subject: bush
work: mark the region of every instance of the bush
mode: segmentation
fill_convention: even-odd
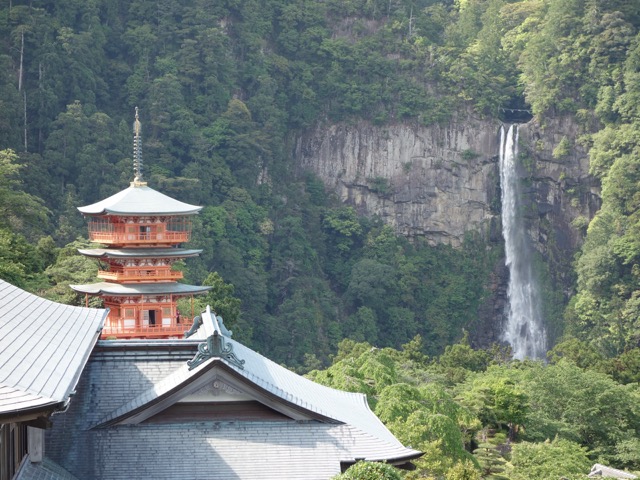
[[[384,463],[368,462],[358,462],[352,466],[344,473],[333,477],[334,480],[401,480],[402,478],[401,474],[393,466]]]

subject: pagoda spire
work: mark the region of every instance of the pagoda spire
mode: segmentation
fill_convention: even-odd
[[[133,155],[134,177],[132,184],[132,186],[143,186],[147,184],[143,179],[142,143],[141,136],[141,124],[139,120],[139,113],[137,105],[135,108],[135,120],[133,126],[134,137],[133,142]]]

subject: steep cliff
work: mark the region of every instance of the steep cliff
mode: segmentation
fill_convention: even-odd
[[[493,217],[499,212],[495,208],[499,202],[498,179],[496,167],[498,123],[465,118],[445,125],[436,125],[428,127],[403,124],[376,126],[363,122],[350,124],[320,125],[298,138],[295,151],[296,163],[300,169],[313,171],[347,203],[354,205],[362,214],[379,216],[395,227],[397,232],[410,237],[423,236],[433,243],[441,242],[460,245],[466,231],[486,231]]]
[[[502,243],[500,220],[500,190],[498,168],[499,122],[462,116],[446,125],[421,126],[402,124],[378,126],[363,122],[347,124],[320,125],[297,138],[294,156],[299,170],[312,170],[346,203],[355,206],[361,214],[379,216],[400,234],[410,237],[423,236],[431,243],[448,243],[458,247],[468,231],[480,232],[489,243]],[[599,206],[599,187],[588,173],[587,150],[576,143],[581,131],[571,118],[547,119],[543,125],[535,121],[520,126],[520,153],[518,161],[524,192],[523,210],[530,238],[539,255],[536,264],[545,297],[545,312],[551,344],[561,331],[561,311],[573,288],[572,262],[587,224]],[[501,339],[508,272],[500,259],[486,286],[490,293],[478,316],[474,337],[476,343],[485,345]]]
[[[598,182],[588,174],[589,168],[588,151],[577,141],[582,133],[572,117],[545,119],[544,125],[534,120],[520,127],[521,175],[529,188],[525,189],[525,203],[530,206],[525,213],[530,225],[530,234],[538,251],[543,254],[549,254],[551,250],[573,252],[580,245],[586,224],[585,220],[591,219],[600,205],[600,191]]]

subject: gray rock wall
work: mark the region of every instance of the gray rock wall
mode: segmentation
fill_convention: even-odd
[[[297,138],[294,151],[295,163],[300,171],[312,171],[347,204],[351,204],[362,214],[380,216],[399,233],[409,237],[424,236],[432,243],[447,243],[459,245],[467,231],[490,233],[490,226],[499,220],[500,209],[498,164],[499,122],[464,117],[445,125],[421,126],[406,124],[375,126],[363,121],[349,124],[319,125]],[[588,159],[586,150],[576,143],[581,131],[570,118],[547,120],[544,127],[534,121],[520,127],[521,170],[527,207],[523,213],[529,221],[531,238],[539,252],[544,254],[551,236],[557,242],[553,247],[572,250],[579,246],[583,232],[572,223],[579,217],[590,219],[599,206],[599,188],[588,173]],[[553,151],[565,136],[569,140],[570,152],[562,158],[554,158]]]
[[[297,138],[294,151],[295,163],[300,172],[312,171],[347,204],[351,204],[362,214],[379,216],[399,233],[410,237],[423,236],[431,243],[447,243],[458,246],[468,231],[480,232],[489,242],[501,242],[499,167],[499,122],[463,116],[446,125],[422,126],[404,124],[375,126],[365,122],[319,125]],[[531,240],[543,263],[537,267],[544,283],[545,308],[551,345],[561,332],[562,310],[573,289],[572,261],[585,233],[587,224],[600,206],[599,186],[588,173],[589,162],[586,149],[577,140],[583,133],[571,118],[544,119],[544,125],[534,121],[520,127],[520,171],[525,199],[523,211]],[[474,344],[487,345],[500,340],[505,307],[508,272],[500,260],[495,267],[487,288],[490,293],[474,321]],[[566,136],[569,149],[561,158],[553,152]]]
[[[454,121],[448,125],[424,127],[401,124],[386,126],[374,126],[365,122],[349,124],[320,125],[297,139],[295,150],[296,165],[301,169],[314,171],[346,203],[354,205],[361,214],[380,216],[399,233],[408,236],[423,236],[433,243],[441,242],[459,245],[466,231],[486,230],[496,211],[492,212],[491,205],[496,204],[497,186],[498,123],[466,119],[460,122]]]

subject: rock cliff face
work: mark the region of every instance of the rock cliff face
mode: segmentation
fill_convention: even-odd
[[[576,142],[582,132],[570,117],[546,119],[544,125],[534,121],[520,127],[521,175],[528,187],[525,191],[525,202],[529,207],[525,213],[530,224],[530,235],[538,251],[543,254],[549,254],[551,249],[568,253],[575,250],[580,244],[586,227],[586,221],[590,220],[600,206],[599,185],[589,174],[588,152]],[[565,148],[559,148],[564,142]]]
[[[446,125],[420,126],[404,124],[377,126],[366,123],[320,125],[300,136],[295,143],[295,163],[301,171],[312,171],[347,204],[351,204],[362,214],[379,216],[399,233],[410,237],[423,236],[431,243],[460,245],[467,231],[481,232],[489,242],[501,242],[499,166],[499,122],[471,118],[464,115]],[[572,290],[571,262],[584,234],[587,224],[600,206],[598,186],[589,175],[587,152],[575,142],[581,132],[571,118],[545,119],[545,126],[533,121],[520,126],[519,166],[524,188],[524,211],[530,238],[540,255],[546,291],[559,293],[550,302],[548,315],[560,315],[559,303],[567,299]],[[485,345],[500,340],[506,301],[507,270],[502,262],[497,263],[487,287],[492,293],[482,307],[475,328],[475,343]],[[551,345],[561,329],[556,318],[548,328]]]
[[[380,216],[399,233],[409,237],[424,236],[432,243],[447,243],[459,245],[467,231],[493,232],[490,227],[500,216],[500,192],[498,166],[499,122],[464,117],[445,125],[436,125],[427,127],[404,124],[377,126],[366,123],[320,125],[297,138],[295,149],[295,163],[299,169],[313,171],[346,203],[355,206],[361,214]],[[528,206],[523,214],[529,219],[531,237],[540,253],[545,253],[551,236],[557,242],[552,246],[573,250],[580,244],[581,232],[579,226],[571,226],[578,217],[590,219],[599,205],[598,189],[588,174],[588,159],[585,151],[574,143],[580,132],[570,119],[548,120],[544,128],[534,121],[520,127],[521,172]],[[565,155],[554,158],[553,150],[567,138],[569,150]]]
[[[319,126],[298,139],[295,152],[296,163],[301,169],[313,171],[347,203],[355,206],[361,214],[380,216],[399,233],[410,237],[423,236],[433,243],[441,242],[459,245],[466,231],[486,230],[497,211],[491,207],[499,204],[497,166],[498,140],[498,123],[467,119],[444,126],[419,127],[402,124],[381,127],[365,123]]]

